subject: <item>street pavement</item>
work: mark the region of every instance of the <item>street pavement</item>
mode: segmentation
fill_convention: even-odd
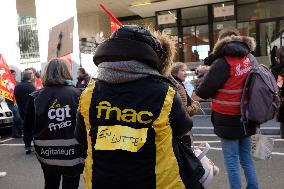
[[[197,115],[192,117],[193,121],[193,128],[192,130],[194,134],[212,134],[214,133],[214,129],[211,120],[211,115]],[[276,118],[273,119],[261,125],[261,133],[267,135],[279,135],[280,133],[280,122],[277,122]]]
[[[212,111],[210,107],[210,100],[205,101],[203,100],[197,99],[195,100],[199,100],[201,105],[202,111],[199,111],[196,115],[192,117],[194,126],[192,130],[193,133],[196,134],[212,134],[214,133],[214,129],[211,120],[211,113]],[[275,118],[261,125],[261,132],[262,134],[271,135],[279,135],[280,133],[280,123],[276,121],[278,120]]]
[[[0,189],[39,189],[44,188],[44,181],[42,172],[39,164],[34,154],[28,155],[25,154],[22,139],[11,139],[8,134],[2,139],[5,143],[0,145],[0,171],[7,171],[7,176],[0,179]],[[261,189],[279,189],[283,188],[284,180],[284,173],[283,169],[284,161],[284,140],[279,138],[279,136],[272,136],[276,139],[274,149],[274,153],[272,159],[267,161],[255,161],[258,177]],[[214,135],[195,135],[194,140],[196,145],[203,141],[208,141],[212,147],[207,156],[220,168],[220,172],[219,176],[215,177],[213,182],[208,189],[229,189],[223,164],[223,157],[218,137]],[[83,189],[83,178],[81,178],[80,185],[80,189]],[[245,181],[243,175],[243,188],[245,188]]]

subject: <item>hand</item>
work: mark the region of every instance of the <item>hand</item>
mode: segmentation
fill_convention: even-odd
[[[194,108],[195,113],[199,112],[201,107],[200,108],[200,103],[197,101],[193,101],[191,106]]]
[[[197,67],[196,70],[199,74],[203,73],[203,74],[207,72],[208,72],[210,67],[208,66],[201,65]]]
[[[192,116],[198,112],[200,111],[200,103],[197,101],[193,101],[190,107],[189,105],[187,108],[187,110],[190,116]]]

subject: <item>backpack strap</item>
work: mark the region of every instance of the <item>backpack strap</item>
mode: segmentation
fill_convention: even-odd
[[[258,63],[255,57],[250,53],[247,55],[249,59],[252,63],[252,69],[248,75],[245,82],[241,98],[241,103],[240,107],[241,111],[241,122],[243,125],[245,133],[246,133],[246,126],[248,122],[248,112],[246,111],[246,107],[248,102],[244,101],[248,98],[249,88],[251,80],[251,76],[252,72],[253,72],[257,69],[258,65]]]
[[[253,69],[256,69],[258,65],[258,63],[255,57],[250,53],[248,55],[249,60],[253,63],[252,64]]]

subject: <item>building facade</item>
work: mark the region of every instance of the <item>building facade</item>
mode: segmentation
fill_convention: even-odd
[[[217,40],[219,31],[226,27],[234,27],[238,28],[241,34],[250,36],[256,39],[257,46],[255,52],[254,52],[256,56],[268,56],[273,46],[280,46],[281,40],[280,34],[284,27],[284,0],[235,0],[201,5],[197,6],[174,9],[170,9],[156,12],[154,17],[144,18],[140,19],[136,17],[130,18],[120,18],[125,23],[130,24],[141,23],[146,26],[149,26],[168,34],[171,35],[176,42],[177,52],[176,61],[185,62],[195,62],[202,61],[212,50]]]
[[[282,42],[282,34],[280,34],[284,27],[284,0],[202,0],[198,1],[176,0],[167,1],[167,0],[137,2],[132,0],[122,0],[118,1],[112,0],[103,0],[102,2],[106,5],[123,24],[136,24],[145,26],[171,35],[176,44],[177,50],[175,61],[183,62],[187,63],[200,62],[206,58],[213,48],[217,40],[219,31],[226,27],[234,27],[238,28],[242,35],[247,35],[256,38],[257,47],[254,53],[257,57],[267,57],[263,60],[269,60],[268,57],[273,46],[281,46],[284,42]],[[80,60],[86,54],[93,54],[98,44],[103,40],[110,36],[110,21],[107,15],[100,9],[96,0],[76,0],[76,10],[78,30],[73,32],[78,33],[79,41],[78,48],[83,55],[80,55]],[[21,0],[17,0],[17,9],[21,14],[25,13],[32,17],[36,18],[38,14],[37,10],[36,1],[39,5],[39,0],[31,0],[25,1]],[[22,49],[34,50],[31,55],[36,56],[42,56],[34,51],[41,48],[42,41],[30,43],[34,47],[27,47],[21,43],[26,35],[21,33],[27,31],[21,29],[28,26],[19,25],[21,58],[29,56]],[[34,3],[34,6],[26,6],[26,3]],[[37,26],[34,21],[30,27]],[[28,62],[25,58],[22,63]],[[35,36],[35,32],[31,32]]]

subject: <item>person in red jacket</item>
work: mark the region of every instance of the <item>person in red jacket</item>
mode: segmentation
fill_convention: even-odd
[[[212,102],[211,106],[212,110],[212,117],[211,119],[214,126],[214,131],[221,139],[222,149],[224,157],[225,165],[231,189],[238,189],[242,188],[241,178],[239,166],[239,161],[244,171],[247,183],[247,188],[252,189],[258,188],[258,183],[255,169],[251,155],[251,141],[250,136],[255,134],[257,124],[249,123],[244,126],[240,120],[241,116],[240,105],[242,90],[244,86],[246,78],[252,67],[252,62],[249,61],[248,54],[255,49],[254,39],[246,36],[240,36],[238,30],[232,28],[228,28],[220,31],[218,41],[213,50],[213,54],[217,57],[214,61],[203,81],[197,89],[196,94],[200,97],[204,99],[212,98]]]

